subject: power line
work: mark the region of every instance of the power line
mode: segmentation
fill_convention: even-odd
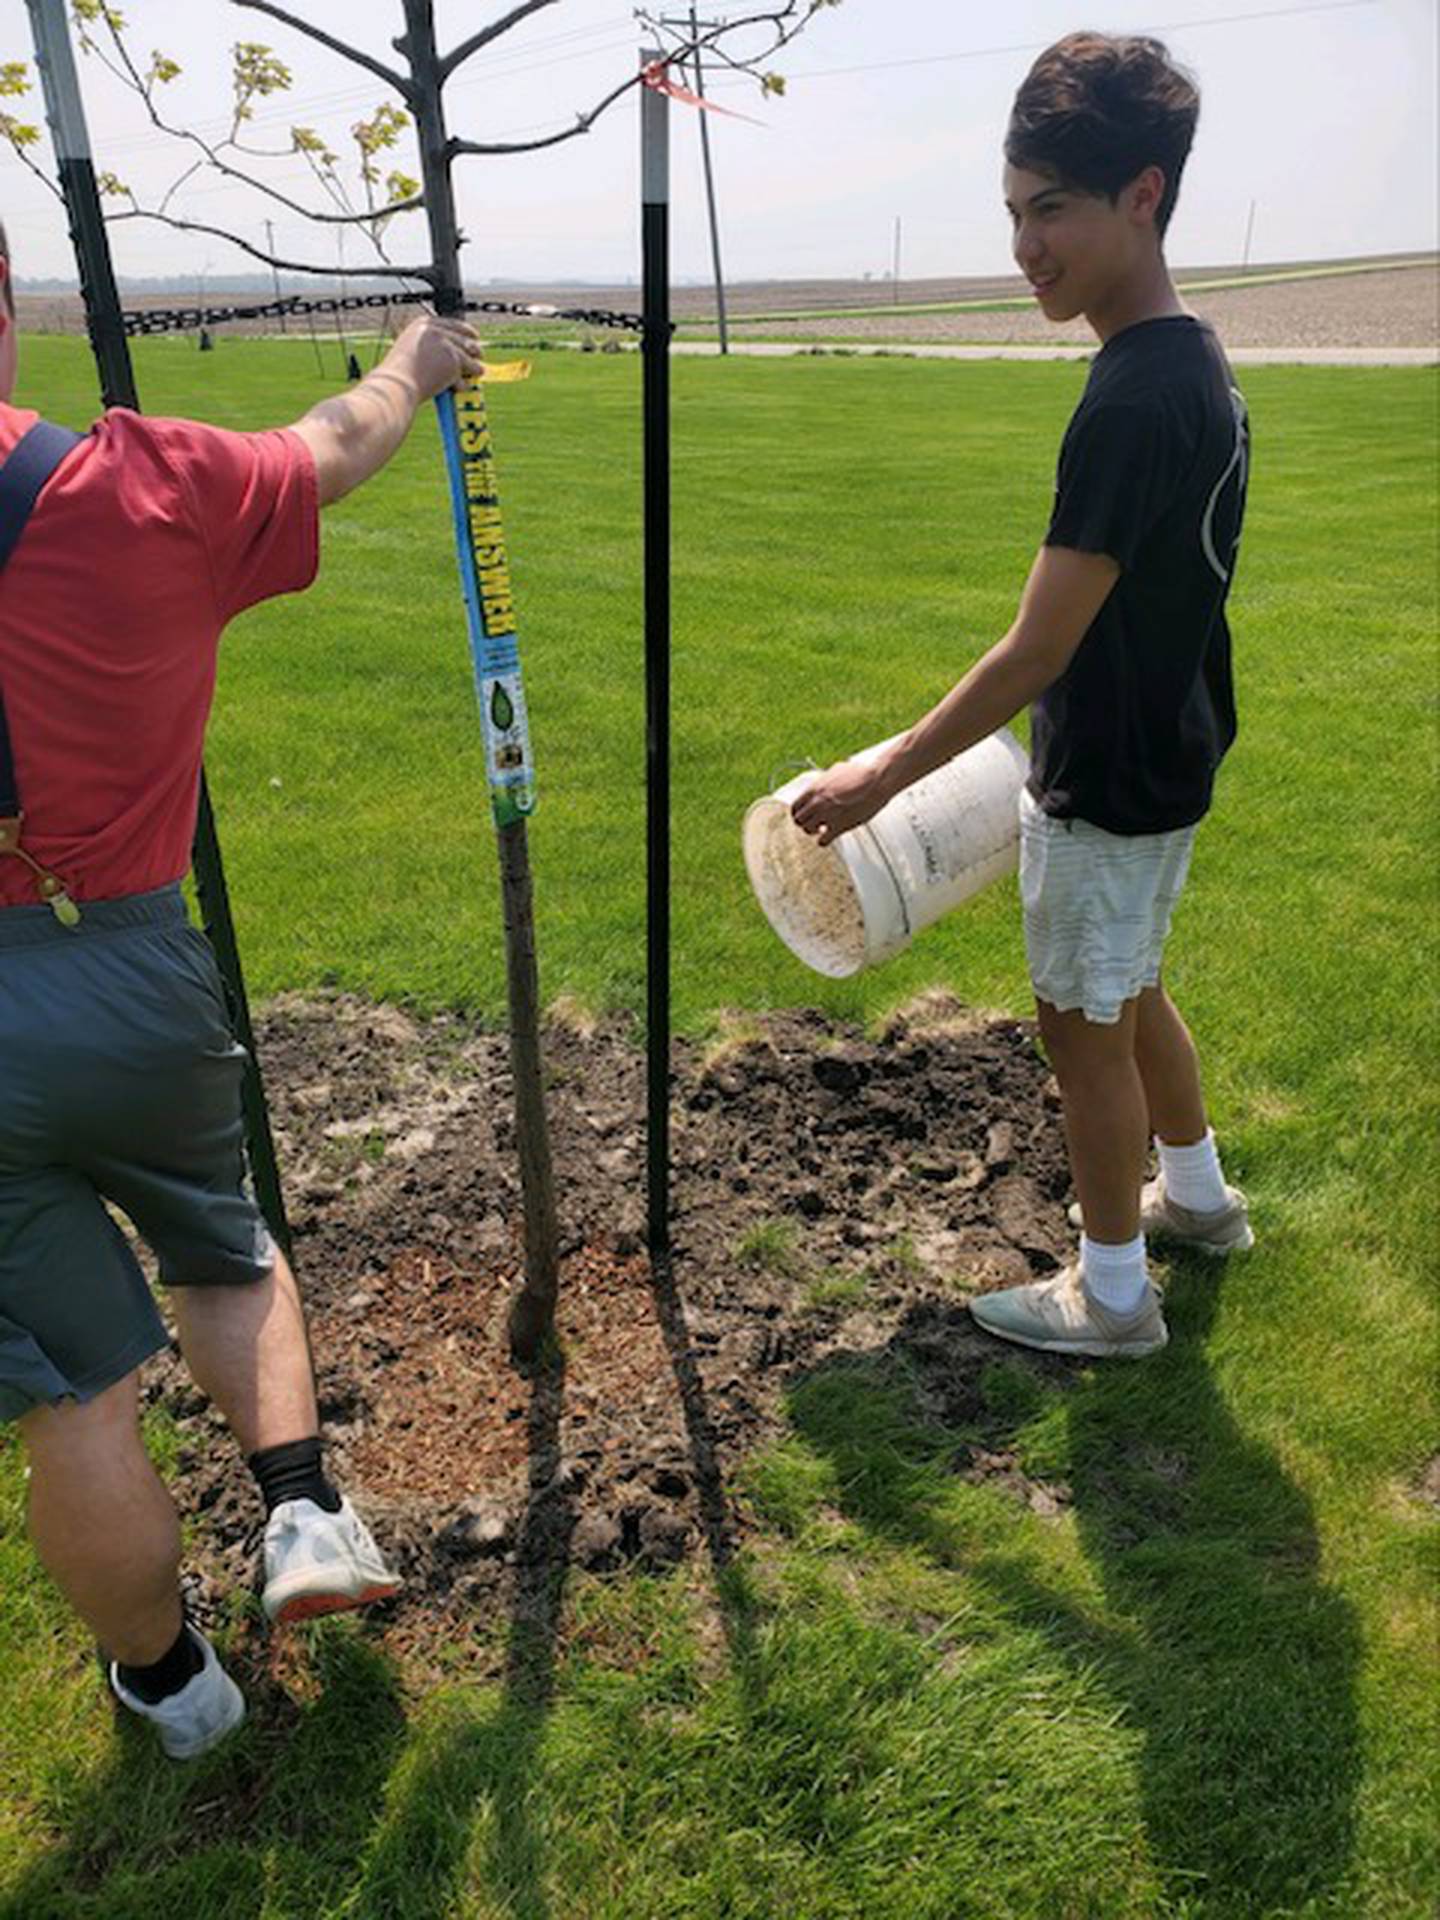
[[[870,73],[886,70],[955,62],[1042,50],[1052,42],[1046,40],[942,53],[935,53],[829,69],[803,69],[790,71],[786,78],[796,80]],[[1311,3],[1270,10],[1171,22],[1134,31],[1158,34],[1194,30],[1208,27],[1331,12],[1373,6],[1378,0],[1311,0]],[[733,77],[727,76],[733,85],[738,83]]]

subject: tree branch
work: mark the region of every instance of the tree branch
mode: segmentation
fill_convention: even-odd
[[[301,217],[319,224],[366,226],[378,216],[376,210],[327,213],[309,207],[271,186],[259,177],[229,165],[199,136],[187,129],[172,128],[152,114],[156,127],[176,138],[190,141],[200,147],[205,159],[195,166],[208,165],[223,176],[253,188]],[[423,207],[423,195],[386,205],[379,213],[385,217]],[[166,194],[167,201],[189,175],[185,174]]]
[[[408,77],[365,52],[333,37],[320,28],[268,0],[232,0],[232,4],[261,12],[291,27],[340,55],[370,70],[401,95],[410,107],[415,105],[413,84]]]
[[[22,146],[12,139],[10,145],[13,152],[23,165],[42,182],[63,206],[66,204],[64,194],[61,188],[24,150]]]
[[[523,0],[510,12],[487,27],[476,32],[439,60],[438,71],[441,85],[451,73],[473,54],[517,25],[528,16],[548,6],[556,4],[556,0]]]
[[[485,143],[453,138],[447,143],[450,156],[471,155],[497,155],[535,151],[555,145],[589,132],[594,121],[619,99],[642,83],[642,74],[638,72],[615,88],[590,110],[577,116],[576,124],[559,132],[532,141],[512,143]]]
[[[389,205],[380,210],[355,211],[333,192],[343,210],[333,213],[318,212],[268,184],[265,180],[220,159],[220,147],[231,146],[238,152],[247,151],[231,134],[216,147],[189,128],[171,126],[158,111],[152,89],[136,68],[123,35],[113,19],[107,14],[106,22],[124,71],[108,60],[98,43],[91,43],[102,62],[138,95],[154,128],[173,138],[199,148],[203,158],[172,182],[155,212],[157,217],[168,217],[166,210],[178,189],[204,164],[226,177],[253,188],[297,215],[318,224],[368,226],[371,240],[383,261],[389,261],[374,224],[377,219],[424,206],[421,194]],[[236,0],[236,4],[259,4],[273,12],[268,0]],[[255,157],[284,158],[279,154],[259,153]]]
[[[756,63],[793,41],[816,13],[837,4],[840,0],[785,0],[784,4],[726,21],[692,37],[668,30],[661,19],[639,8],[636,17],[661,39],[670,38],[673,43],[663,57],[665,66],[678,66],[702,50],[717,54],[728,68],[756,76]],[[643,72],[636,72],[586,111],[578,114],[574,125],[534,140],[514,142],[478,142],[452,137],[447,148],[452,157],[467,155],[489,156],[533,152],[562,143],[589,132],[595,121],[621,98],[644,81]],[[743,58],[729,53],[723,43],[731,36],[748,28],[769,27],[772,36],[766,46]],[[512,22],[496,22],[497,30]]]
[[[205,234],[230,242],[258,260],[280,269],[335,278],[337,270],[334,263],[321,264],[297,262],[272,255],[228,230],[137,207],[131,210],[106,215],[107,222],[115,223],[137,219],[155,220],[175,230]],[[361,278],[380,277],[419,280],[435,286],[437,277],[433,265],[406,267],[388,265],[374,266],[368,264],[356,270]]]

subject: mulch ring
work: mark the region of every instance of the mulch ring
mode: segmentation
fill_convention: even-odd
[[[810,1010],[739,1023],[718,1047],[676,1046],[672,1128],[675,1224],[671,1272],[653,1277],[643,1246],[645,1062],[628,1021],[553,1018],[544,1037],[548,1108],[562,1235],[558,1360],[528,1378],[508,1362],[504,1317],[523,1268],[508,1041],[449,1015],[422,1021],[345,996],[274,1001],[258,1028],[316,1361],[329,1464],[406,1578],[402,1596],[372,1614],[381,1642],[415,1673],[435,1658],[495,1666],[507,1622],[553,1611],[557,1568],[660,1568],[731,1549],[747,1522],[724,1489],[734,1465],[782,1427],[785,1386],[831,1356],[902,1351],[922,1393],[940,1409],[973,1410],[975,1376],[997,1350],[964,1313],[964,1294],[1053,1271],[1069,1252],[1066,1172],[1055,1090],[1026,1022],[978,1020],[947,995],[926,995],[875,1040]],[[231,1615],[226,1595],[253,1588],[261,1533],[259,1503],[237,1450],[172,1353],[150,1368],[146,1396],[171,1411],[181,1434],[176,1494],[192,1527],[188,1597],[202,1625]],[[1013,1461],[976,1450],[967,1471],[1017,1481]],[[1059,1363],[1024,1358],[1048,1376]]]

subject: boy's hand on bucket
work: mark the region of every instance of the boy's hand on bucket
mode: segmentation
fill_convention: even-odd
[[[803,831],[817,838],[822,846],[870,820],[891,797],[885,785],[882,770],[876,765],[849,760],[827,769],[792,802],[791,817]]]

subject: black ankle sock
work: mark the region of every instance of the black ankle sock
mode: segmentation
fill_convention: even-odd
[[[180,1691],[204,1666],[204,1657],[199,1642],[183,1621],[180,1632],[168,1651],[157,1661],[149,1665],[136,1667],[117,1662],[119,1677],[126,1689],[147,1704],[154,1705]]]
[[[341,1497],[323,1473],[320,1438],[313,1436],[260,1450],[248,1456],[247,1463],[258,1484],[265,1502],[267,1517],[281,1503],[297,1499],[310,1499],[327,1512],[340,1511]]]

